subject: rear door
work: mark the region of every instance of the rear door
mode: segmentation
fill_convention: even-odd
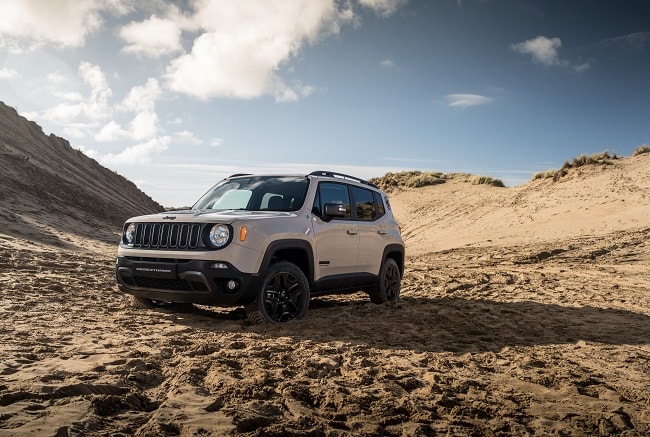
[[[352,203],[355,217],[359,226],[359,230],[358,271],[370,273],[378,275],[382,260],[385,243],[384,239],[385,231],[383,222],[377,219],[384,213],[380,213],[380,209],[377,204],[375,193],[371,190],[351,185]]]

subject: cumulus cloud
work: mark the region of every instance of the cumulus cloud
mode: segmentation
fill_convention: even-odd
[[[118,109],[125,111],[131,111],[135,112],[146,111],[153,111],[157,100],[162,95],[162,90],[157,79],[150,77],[144,85],[132,87],[126,97],[122,100],[118,106]]]
[[[278,68],[290,58],[298,53],[304,43],[316,41],[329,22],[335,21],[338,16],[334,0],[326,0],[305,2],[298,0],[264,0],[241,2],[200,2],[195,19],[205,31],[194,40],[192,50],[172,61],[167,70],[167,83],[172,90],[206,100],[215,97],[249,99],[268,94],[274,95],[278,101],[294,100],[310,91],[300,86],[296,87],[285,83],[277,74]]]
[[[0,80],[4,80],[13,78],[18,76],[18,74],[16,70],[8,68],[4,68],[0,69]]]
[[[123,27],[119,33],[120,37],[128,44],[121,49],[125,53],[139,55],[150,57],[157,57],[178,52],[182,49],[181,38],[182,30],[178,21],[167,18],[160,18],[153,14],[150,18],[141,22],[132,22]]]
[[[380,61],[380,65],[385,68],[395,68],[395,64],[392,60],[388,59],[383,59],[385,60]]]
[[[527,54],[531,55],[534,62],[539,63],[546,66],[561,65],[562,61],[560,61],[558,54],[558,50],[562,45],[560,38],[549,38],[542,36],[535,37],[536,38],[519,43],[511,45],[511,48],[518,53]]]
[[[157,136],[159,129],[159,118],[155,110],[156,102],[162,93],[159,83],[156,78],[151,78],[143,85],[132,87],[127,95],[116,107],[118,111],[131,113],[135,114],[129,123],[126,129],[119,123],[114,120],[111,120],[101,128],[99,132],[94,135],[95,140],[101,142],[111,142],[126,139],[130,139],[139,141]]]
[[[108,166],[131,165],[141,165],[151,162],[153,157],[161,154],[167,150],[172,141],[172,137],[168,136],[161,136],[126,148],[121,152],[117,154],[110,154],[100,155],[95,152],[87,154],[97,160],[101,163]]]
[[[166,71],[166,84],[171,90],[205,100],[216,98],[250,99],[272,94],[278,102],[297,100],[310,94],[315,88],[298,82],[287,83],[277,72],[300,52],[305,44],[313,43],[326,36],[339,33],[341,24],[355,22],[357,16],[353,8],[371,9],[384,16],[394,13],[407,0],[361,0],[341,2],[334,0],[314,0],[307,2],[300,0],[251,0],[236,2],[221,2],[212,0],[198,0],[192,17],[181,20],[182,26],[189,29],[193,26],[198,32],[190,51],[171,61]]]
[[[579,72],[585,71],[591,66],[587,63],[579,64],[575,65],[566,60],[560,58],[558,51],[562,46],[561,38],[550,38],[543,36],[538,37],[518,43],[509,45],[511,49],[519,53],[524,54],[531,55],[533,62],[549,67],[556,66]]]
[[[103,126],[100,130],[94,137],[95,140],[99,142],[110,142],[119,140],[127,137],[131,134],[128,131],[123,129],[121,125],[113,120],[110,121],[110,122]]]
[[[0,4],[0,39],[15,51],[33,48],[47,44],[51,44],[58,47],[78,47],[83,46],[88,35],[100,29],[103,23],[102,13],[109,13],[119,15],[124,14],[128,9],[127,0],[112,0],[99,2],[94,0],[62,0],[52,1],[30,0],[3,0]]]
[[[493,99],[485,96],[474,94],[450,94],[445,96],[449,107],[461,109],[465,109],[471,107],[478,106],[490,103]]]
[[[175,144],[186,145],[200,145],[204,142],[200,138],[196,137],[193,132],[186,130],[175,132],[172,136],[172,140]]]
[[[112,93],[105,76],[99,66],[91,64],[87,62],[82,62],[79,67],[78,72],[83,81],[90,89],[89,95],[85,96],[81,96],[77,93],[72,93],[68,95],[67,101],[54,106],[46,110],[43,115],[46,120],[61,125],[66,126],[71,129],[72,124],[76,124],[76,128],[71,130],[75,137],[83,137],[79,135],[83,131],[81,122],[88,123],[95,123],[108,117],[111,111],[109,105],[109,100]]]

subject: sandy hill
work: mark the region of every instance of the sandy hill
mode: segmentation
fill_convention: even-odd
[[[570,170],[568,174],[556,181],[552,179],[538,179],[516,187],[503,188],[485,185],[473,185],[458,179],[449,179],[443,183],[424,187],[395,189],[390,194],[392,204],[401,226],[409,254],[414,255],[469,246],[476,247],[550,242],[580,236],[602,236],[613,232],[640,229],[650,226],[650,154],[646,153],[633,157],[616,159],[607,164],[589,165]]]
[[[63,139],[44,135],[39,127],[0,104],[0,435],[333,435],[420,435],[603,435],[650,436],[650,274],[650,176],[650,154],[572,169],[556,181],[545,179],[510,188],[471,184],[473,178],[453,177],[433,186],[393,189],[389,195],[406,242],[408,254],[400,301],[390,305],[372,305],[365,293],[317,298],[311,304],[305,320],[280,326],[249,325],[242,309],[197,307],[182,313],[134,308],[115,286],[114,272],[117,232],[125,216],[162,209],[132,184],[73,149]],[[89,253],[89,238],[101,239]]]
[[[114,242],[124,220],[130,216],[163,210],[161,206],[137,188],[134,184],[71,147],[65,139],[52,135],[47,136],[37,124],[22,117],[12,108],[0,102],[0,218],[0,233],[7,236],[5,240],[15,237],[58,245],[72,244],[76,234],[101,240]]]

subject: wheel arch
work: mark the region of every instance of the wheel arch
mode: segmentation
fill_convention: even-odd
[[[400,272],[400,277],[403,277],[404,273],[405,253],[404,246],[397,244],[392,244],[385,247],[382,259],[382,266],[386,259],[390,258],[394,260],[397,264]]]
[[[311,288],[313,287],[314,263],[314,257],[312,247],[308,241],[297,239],[289,239],[285,240],[280,240],[272,242],[267,248],[260,267],[259,273],[262,274],[272,264],[279,261],[287,261],[292,263],[302,270],[306,277]]]

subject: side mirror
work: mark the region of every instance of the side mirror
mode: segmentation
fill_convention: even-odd
[[[324,205],[324,217],[331,218],[345,218],[347,213],[347,209],[345,205],[341,204],[328,203]]]

